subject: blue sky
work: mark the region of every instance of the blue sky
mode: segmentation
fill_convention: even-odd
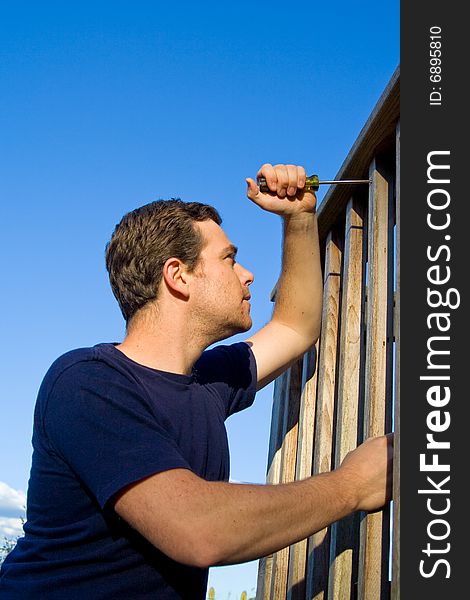
[[[279,273],[281,224],[277,216],[264,213],[246,199],[244,177],[253,176],[263,162],[299,163],[324,178],[333,178],[399,61],[399,1],[350,3],[212,2],[5,2],[0,6],[0,119],[1,123],[0,192],[3,228],[1,237],[3,341],[1,345],[0,482],[6,484],[0,497],[0,517],[12,517],[12,502],[2,511],[2,498],[18,499],[26,489],[30,463],[32,414],[38,386],[51,361],[70,348],[123,339],[124,324],[108,285],[104,264],[104,246],[123,213],[162,196],[214,203],[223,216],[226,233],[239,248],[239,262],[254,272],[252,311],[255,330],[270,319],[269,295]],[[233,480],[264,482],[273,385],[258,394],[254,407],[228,420]],[[256,563],[212,570],[210,579],[220,598],[238,598],[243,588],[250,592],[256,583]]]

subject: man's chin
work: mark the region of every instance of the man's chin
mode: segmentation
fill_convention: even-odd
[[[252,319],[249,317],[240,322],[234,323],[228,328],[220,336],[217,341],[221,341],[237,334],[245,333],[251,329],[252,325]]]
[[[249,331],[251,328],[253,323],[251,317],[248,317],[241,326],[241,328],[239,332],[237,333],[241,333]]]

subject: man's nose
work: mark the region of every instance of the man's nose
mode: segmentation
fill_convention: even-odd
[[[248,270],[238,263],[237,262],[237,266],[239,270],[239,276],[241,281],[243,285],[249,286],[254,280],[254,275]]]

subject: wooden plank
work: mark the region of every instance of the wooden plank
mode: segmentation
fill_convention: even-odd
[[[363,299],[362,295],[364,272],[363,249],[363,210],[357,201],[350,199],[346,212],[341,309],[341,327],[339,347],[338,394],[335,426],[336,432],[335,457],[335,467],[339,466],[347,453],[357,447],[358,437],[358,417],[361,367],[364,354],[364,346],[362,333],[363,315]],[[358,515],[352,515],[332,525],[331,530],[329,587],[328,599],[345,600],[353,597],[354,585],[357,578],[358,548]]]
[[[391,375],[391,364],[390,307],[393,296],[390,292],[391,279],[393,275],[390,271],[390,215],[391,193],[390,176],[385,166],[375,157],[371,164],[369,173],[371,181],[369,197],[368,232],[368,254],[367,317],[364,414],[364,437],[376,436],[390,430],[391,387],[389,379]],[[384,600],[389,596],[388,573],[388,555],[389,511],[386,510],[366,515],[361,522],[361,553],[359,569],[359,600]]]
[[[282,451],[282,445],[285,407],[290,379],[290,372],[286,371],[275,380],[274,387],[270,437],[268,456],[267,476],[266,480],[268,484],[274,484],[279,483],[280,479]],[[271,587],[273,563],[273,554],[260,559],[258,569],[258,578],[257,585],[256,600],[269,600]]]
[[[400,105],[399,68],[398,66],[373,110],[338,172],[334,179],[360,179],[367,178],[369,165],[373,158],[384,145],[395,145],[395,126],[399,117]],[[318,220],[320,241],[325,241],[328,232],[336,223],[343,212],[354,187],[346,185],[333,186],[329,189],[318,209]]]
[[[399,559],[400,551],[400,125],[398,121],[396,135],[396,242],[395,246],[396,264],[396,281],[394,327],[395,347],[395,390],[394,413],[394,453],[393,476],[393,519],[392,542],[392,579],[391,594],[392,600],[400,600],[400,563]]]
[[[272,421],[269,450],[268,455],[267,482],[272,484],[280,482],[281,465],[282,455],[282,444],[285,433],[285,423],[289,389],[290,385],[290,370],[286,370],[275,382],[274,399],[272,413]]]
[[[338,242],[331,231],[327,237],[325,256],[324,283],[324,291],[318,375],[317,409],[315,445],[313,463],[313,474],[323,473],[331,470],[332,460],[333,425],[335,390],[338,326],[339,314],[341,259],[341,251]],[[319,600],[326,597],[329,550],[329,531],[324,529],[309,538],[308,543],[307,586],[307,597]]]
[[[299,360],[290,367],[290,379],[287,397],[283,432],[281,469],[279,483],[287,483],[295,480],[296,456],[297,447],[299,412],[300,408],[300,394],[302,370],[302,360]],[[270,598],[273,600],[286,597],[287,589],[288,567],[289,559],[289,546],[275,553],[273,563]]]
[[[305,479],[311,475],[313,458],[313,448],[315,429],[316,395],[317,389],[317,370],[319,342],[308,352],[303,357],[300,413],[299,418],[299,430],[297,452],[297,458],[295,480]],[[305,578],[307,551],[307,541],[306,539],[290,546],[289,557],[289,565],[287,591],[287,600],[305,600]]]
[[[315,429],[316,397],[317,389],[318,367],[319,341],[308,353],[304,355],[302,371],[302,385],[301,406],[299,418],[299,437],[298,450],[297,454],[298,458],[296,468],[296,480],[304,479],[311,476],[312,470],[314,433]]]

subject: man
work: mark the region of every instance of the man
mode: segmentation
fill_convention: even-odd
[[[387,478],[392,440],[386,437],[369,440],[348,456],[338,470],[293,483],[273,486],[228,484],[228,450],[224,421],[227,416],[252,404],[255,392],[270,382],[316,342],[320,331],[322,287],[314,193],[304,193],[305,171],[299,166],[265,164],[257,175],[265,177],[271,193],[261,193],[254,180],[247,179],[249,198],[263,209],[282,216],[284,224],[283,262],[272,321],[244,342],[204,351],[210,344],[251,328],[249,287],[254,276],[235,261],[236,249],[220,227],[220,215],[210,206],[173,200],[152,203],[124,216],[107,247],[107,263],[112,287],[127,323],[126,337],[120,345],[100,344],[92,348],[72,351],[56,361],[44,379],[36,406],[33,438],[34,454],[29,486],[26,533],[3,565],[0,591],[7,599],[205,598],[208,566],[243,562],[264,556],[306,537],[355,510],[379,509],[390,497],[390,483]]]

